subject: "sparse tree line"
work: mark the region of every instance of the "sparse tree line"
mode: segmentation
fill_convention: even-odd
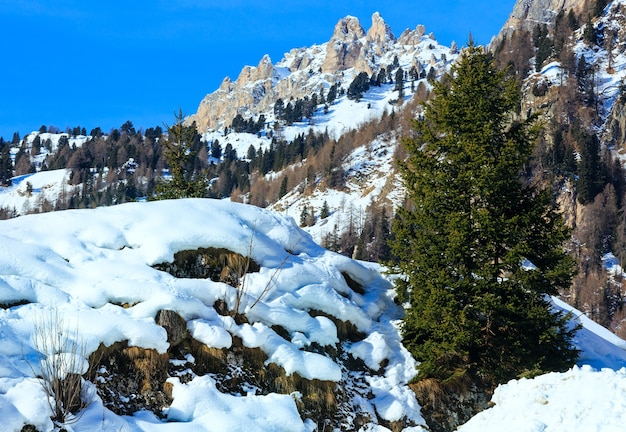
[[[626,222],[622,221],[625,188],[623,170],[589,128],[597,117],[594,90],[593,70],[582,57],[577,61],[566,42],[573,31],[585,17],[562,13],[557,16],[555,29],[537,28],[533,34],[521,32],[504,41],[497,49],[495,57],[498,64],[509,66],[509,74],[523,76],[531,58],[535,57],[537,67],[552,59],[559,59],[565,70],[563,85],[558,87],[557,110],[564,113],[564,121],[548,124],[532,159],[525,168],[527,177],[557,189],[570,184],[577,202],[588,207],[589,214],[600,214],[597,225],[589,223],[575,227],[574,237],[578,242],[574,252],[582,257],[582,268],[574,282],[577,302],[603,318],[599,320],[616,328],[623,304],[621,291],[612,285],[599,259],[603,252],[614,251],[622,261],[626,234]],[[357,146],[384,130],[393,130],[406,120],[392,112],[375,125],[368,124],[358,131],[352,131],[337,140],[330,139],[328,134],[305,133],[288,142],[275,133],[266,149],[250,147],[246,155],[238,155],[231,146],[222,147],[218,140],[203,144],[196,132],[190,136],[192,160],[187,161],[184,171],[189,179],[206,179],[206,187],[201,186],[203,197],[228,197],[266,207],[295,187],[307,194],[317,186],[342,189],[345,179],[341,161]],[[81,185],[78,193],[70,193],[70,189],[55,203],[42,203],[40,211],[109,205],[157,195],[158,178],[171,167],[165,154],[166,133],[160,126],[137,132],[130,121],[106,135],[98,128],[91,131],[88,140],[80,147],[70,146],[69,135],[85,135],[86,129],[77,126],[59,140],[58,149],[46,158],[40,169],[71,168],[73,185]],[[0,181],[6,184],[12,176],[35,171],[32,158],[53,144],[37,136],[29,147],[15,134],[11,142],[0,141]],[[334,84],[327,90],[299,100],[277,101],[273,111],[280,124],[289,124],[302,120],[321,104],[328,105],[346,91]],[[370,253],[358,243],[370,244],[380,238],[361,222],[344,233],[331,229],[325,240],[325,246],[352,256],[386,257],[388,253]],[[428,74],[425,69],[404,71],[393,64],[382,68],[371,77],[357,76],[349,93],[358,92],[362,87],[424,78]],[[249,119],[237,115],[230,126],[230,131],[259,133],[267,126],[265,118]],[[391,211],[386,210],[384,217],[374,215],[384,207],[373,205],[363,220],[389,221]],[[606,295],[587,295],[594,285],[591,278],[606,280]],[[321,219],[322,209],[309,209],[308,222]],[[12,166],[8,151],[21,143],[21,147]],[[41,127],[39,133],[58,132],[57,128]],[[602,2],[594,2],[593,10],[603,9]],[[4,209],[3,218],[12,216],[12,209]]]
[[[333,225],[332,229],[322,239],[322,246],[328,249],[356,259],[373,262],[387,262],[391,257],[388,241],[391,234],[391,219],[393,212],[383,203],[374,202],[361,212],[351,206],[347,209],[340,210],[343,218],[348,220],[344,232],[339,230],[338,224]],[[301,226],[314,224],[317,216],[314,208],[305,206],[300,216]],[[319,219],[325,219],[330,213],[329,205],[325,201],[319,212]]]
[[[406,82],[411,81],[411,91],[416,92],[415,83],[419,80],[426,79],[432,83],[436,78],[437,74],[437,70],[434,66],[428,67],[428,72],[420,65],[411,67],[408,71],[400,67],[398,58],[396,55],[391,65],[387,66],[381,66],[377,73],[373,73],[371,77],[365,72],[360,72],[353,80],[349,86],[346,93],[348,98],[358,101],[362,98],[364,93],[368,91],[371,87],[379,87],[384,84],[394,84],[394,91],[398,91],[398,97],[395,101],[402,101],[404,97],[404,87]]]
[[[342,159],[357,146],[354,130],[337,141],[330,138],[327,132],[319,133],[308,132],[296,136],[292,143],[273,135],[268,147],[250,147],[242,159],[229,143],[223,149],[218,139],[205,144],[193,125],[185,126],[178,117],[176,123],[166,130],[158,126],[144,131],[136,130],[130,121],[104,135],[99,127],[93,130],[81,146],[71,145],[70,134],[61,134],[54,149],[49,138],[42,143],[40,134],[29,142],[16,134],[13,144],[0,140],[0,180],[7,184],[13,176],[32,173],[38,169],[47,170],[66,168],[71,170],[70,187],[63,191],[56,202],[40,202],[33,211],[50,211],[71,208],[90,208],[117,204],[142,198],[168,197],[159,187],[159,179],[165,175],[175,183],[177,178],[187,181],[203,178],[206,182],[198,196],[213,197],[232,197],[236,200],[244,200],[260,206],[267,206],[293,188],[301,184],[303,188],[311,188],[322,181],[326,187],[343,188]],[[287,167],[300,164],[292,173],[278,174],[278,187],[264,177],[271,172],[279,173]],[[34,159],[45,147],[47,155],[39,167],[35,166]],[[172,142],[186,145],[186,152],[180,153],[172,152]],[[8,218],[17,214],[13,209],[3,209],[1,217]],[[13,165],[10,155],[11,147],[20,147]],[[262,116],[256,121],[245,123],[259,125],[265,122]],[[82,134],[84,128],[77,127],[75,131]],[[386,124],[395,115],[387,116]]]
[[[626,172],[594,132],[599,112],[592,73],[583,56],[577,61],[566,42],[582,17],[560,14],[554,30],[542,27],[512,36],[497,48],[495,58],[473,45],[442,83],[435,83],[435,94],[409,132],[406,126],[411,110],[396,116],[395,111],[335,139],[310,131],[288,142],[274,135],[267,149],[250,147],[244,159],[229,144],[223,150],[218,140],[203,144],[193,125],[185,126],[181,112],[166,130],[135,131],[130,122],[106,136],[96,133],[80,147],[71,147],[67,138],[59,140],[58,149],[45,160],[41,169],[71,168],[73,184],[82,185],[80,194],[59,201],[68,207],[110,205],[139,197],[170,198],[184,196],[229,197],[265,207],[297,188],[305,196],[317,187],[343,189],[346,177],[341,164],[351,151],[387,131],[402,130],[405,138],[399,165],[409,195],[395,216],[384,203],[372,203],[362,216],[353,207],[343,211],[347,230],[339,233],[338,225],[331,228],[322,243],[325,247],[359,259],[386,261],[401,275],[396,287],[399,303],[410,305],[401,328],[405,345],[421,363],[416,387],[422,401],[428,415],[434,415],[452,400],[440,396],[490,390],[512,378],[569,368],[578,356],[570,343],[576,330],[569,327],[566,316],[553,314],[544,294],[562,295],[597,321],[619,333],[626,318],[622,280],[609,277],[600,258],[613,251],[622,263],[626,258]],[[537,71],[553,57],[562,61],[565,84],[553,89],[532,89],[537,98],[552,92],[558,120],[539,127],[536,113],[520,113],[519,77],[526,77],[533,57]],[[277,101],[273,111],[278,121],[288,125],[310,117],[310,109],[334,99],[341,89],[331,87],[327,93],[288,102]],[[355,98],[380,79],[391,80],[389,71],[381,69],[374,82],[367,74],[357,76],[346,92]],[[319,208],[305,206],[299,216],[300,225],[310,225],[334,212],[326,203]],[[22,145],[13,171],[32,170],[32,154],[48,144]],[[230,128],[237,132],[260,133],[266,119],[247,120],[237,115]],[[563,198],[569,190],[570,222],[568,228],[556,208],[556,197]],[[13,170],[5,168],[9,145],[0,140],[0,175]],[[394,78],[397,84],[408,75],[398,67]],[[596,13],[606,2],[589,2]],[[162,171],[169,170],[170,181],[161,180]],[[588,35],[590,44],[602,40]],[[508,69],[498,69],[495,64],[508,65]]]

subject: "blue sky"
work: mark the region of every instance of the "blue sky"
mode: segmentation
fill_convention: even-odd
[[[302,0],[298,1],[196,0],[100,0],[0,0],[0,30],[2,62],[0,69],[0,136],[10,140],[15,130],[24,135],[44,124],[62,128],[80,126],[90,130],[98,125],[106,132],[130,119],[136,127],[152,127],[171,122],[179,107],[187,114],[194,114],[201,99],[217,88],[226,75],[235,79],[244,65],[256,65],[266,52],[275,63],[291,48],[321,44],[329,39],[337,21],[347,15],[357,16],[366,31],[370,26],[372,14],[378,10],[397,36],[405,29],[424,24],[428,32],[433,32],[440,43],[448,46],[453,39],[460,45],[466,43],[470,32],[478,43],[486,43],[502,27],[513,7],[515,0],[488,1],[484,0],[462,1],[428,0],[416,1],[358,1]]]

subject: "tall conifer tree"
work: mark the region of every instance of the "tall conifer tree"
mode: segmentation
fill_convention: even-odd
[[[0,137],[0,186],[9,186],[12,182],[11,178],[13,175],[13,163],[11,159],[10,152],[10,147],[8,143],[5,143],[2,137]]]
[[[519,122],[511,115],[519,106],[520,94],[514,80],[495,68],[491,55],[471,42],[444,81],[434,84],[434,98],[426,104],[423,117],[414,121],[415,135],[404,142],[410,157],[399,165],[407,189],[409,205],[399,211],[393,226],[392,253],[398,258],[396,269],[407,276],[396,285],[400,299],[408,305],[402,328],[404,343],[420,363],[417,379],[430,378],[444,384],[469,379],[485,389],[520,375],[568,368],[576,360],[577,352],[570,344],[575,330],[568,328],[565,316],[552,311],[547,295],[553,295],[570,284],[574,269],[573,262],[562,247],[569,235],[548,191],[537,189],[522,178],[522,171],[531,154],[538,130],[535,117]]]

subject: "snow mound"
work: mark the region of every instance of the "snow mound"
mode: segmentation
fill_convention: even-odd
[[[72,210],[26,216],[0,221],[0,417],[13,419],[8,430],[19,431],[24,424],[33,423],[41,430],[51,430],[50,411],[32,368],[46,356],[35,342],[39,321],[53,313],[61,316],[68,329],[77,329],[87,357],[102,344],[108,346],[127,340],[129,345],[165,353],[169,347],[167,331],[155,321],[158,312],[168,308],[183,318],[192,337],[214,349],[229,349],[237,337],[245,347],[263,350],[269,362],[284,368],[286,374],[345,385],[352,375],[338,357],[329,355],[321,348],[328,346],[353,355],[370,368],[357,374],[366,386],[361,404],[374,415],[369,427],[378,427],[376,417],[388,421],[406,420],[413,430],[424,430],[419,406],[407,384],[415,374],[415,362],[402,346],[395,322],[402,315],[389,294],[391,286],[374,265],[361,263],[323,249],[291,219],[271,211],[227,201],[199,199],[133,203],[90,210]],[[163,421],[147,411],[126,418],[106,409],[99,397],[78,422],[72,426],[73,430],[265,430],[308,431],[316,428],[312,420],[301,420],[297,407],[298,395],[258,394],[253,388],[245,396],[221,393],[210,375],[193,377],[189,382],[171,377],[173,401]],[[204,248],[222,248],[251,258],[260,268],[245,276],[245,285],[233,286],[208,279],[179,278],[158,269],[157,265],[174,261],[176,253]],[[338,324],[349,323],[363,340],[350,342],[339,340]],[[235,303],[246,319],[243,323],[215,308],[219,299],[231,309]],[[15,387],[29,390],[16,392]]]
[[[486,432],[493,431],[524,432],[564,431],[571,432],[595,431],[612,432],[623,431],[626,420],[626,368],[616,371],[609,369],[597,371],[589,366],[576,367],[565,373],[551,373],[532,379],[524,379],[510,382],[497,388],[492,399],[494,407],[479,414],[459,429],[460,432]]]

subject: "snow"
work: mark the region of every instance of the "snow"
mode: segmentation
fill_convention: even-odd
[[[540,432],[549,431],[586,432],[591,431],[614,432],[623,431],[626,420],[626,368],[615,371],[610,369],[596,370],[587,365],[581,368],[576,367],[564,373],[551,373],[532,379],[521,379],[497,388],[492,399],[495,407],[480,413],[459,429],[460,432],[506,431],[511,432]]]
[[[67,169],[58,169],[60,170],[42,171],[32,174],[28,174],[16,177],[12,179],[12,185],[5,188],[0,188],[0,208],[15,210],[17,214],[25,214],[32,210],[37,208],[44,199],[54,204],[63,193],[68,193],[77,186],[68,185],[71,171]],[[30,195],[28,191],[29,183],[32,189]]]
[[[126,340],[129,345],[165,352],[168,348],[166,330],[155,323],[155,315],[162,309],[172,309],[185,319],[191,335],[211,348],[229,348],[237,336],[247,348],[261,348],[269,362],[281,366],[287,374],[297,373],[305,379],[341,382],[346,373],[332,358],[306,349],[314,343],[324,346],[340,344],[332,317],[352,322],[366,337],[349,348],[375,370],[387,364],[376,376],[366,376],[374,399],[361,401],[390,422],[405,417],[423,425],[419,406],[407,384],[415,374],[415,362],[402,346],[395,323],[401,312],[388,294],[391,284],[381,276],[375,265],[360,263],[322,249],[292,219],[268,210],[221,200],[188,199],[184,200],[134,203],[88,210],[71,210],[25,216],[0,222],[0,304],[6,305],[0,311],[0,417],[12,419],[7,430],[19,431],[27,421],[43,431],[51,430],[50,409],[42,389],[33,373],[38,361],[54,361],[56,353],[46,357],[34,340],[39,322],[53,312],[63,317],[63,324],[69,329],[79,328],[85,359],[70,359],[74,369],[84,369],[87,356],[102,343],[107,345]],[[75,431],[105,430],[174,431],[261,430],[312,431],[316,425],[298,415],[294,395],[257,395],[253,390],[243,397],[218,392],[212,376],[195,376],[187,383],[171,378],[174,398],[165,422],[148,413],[137,413],[131,417],[120,417],[109,411],[98,397],[71,428]],[[178,279],[151,266],[172,260],[176,252],[202,247],[225,248],[252,257],[261,270],[246,276],[240,307],[249,321],[238,325],[231,316],[219,315],[212,305],[221,298],[232,307],[236,303],[236,288],[206,279]],[[348,286],[342,272],[363,286],[365,294],[356,294]],[[273,331],[279,325],[290,335],[287,339]],[[311,316],[310,310],[324,312],[323,316]],[[77,355],[63,352],[61,356]]]
[[[169,409],[169,420],[175,422],[180,422],[179,427],[174,426],[171,430],[226,431],[266,431],[270,430],[279,432],[286,431],[311,431],[314,427],[308,422],[304,423],[301,419],[290,395],[271,394],[266,396],[259,396],[249,395],[245,397],[239,397],[223,394],[216,389],[214,381],[208,376],[195,378],[186,386],[181,385],[177,379],[170,379],[174,384],[174,402]],[[143,430],[149,430],[158,425],[152,424],[150,428],[144,427]],[[159,429],[170,430],[161,424]]]
[[[571,313],[577,323],[582,324],[582,329],[577,332],[574,343],[580,347],[585,347],[582,351],[578,362],[582,365],[589,365],[597,369],[609,368],[616,370],[626,366],[626,342],[618,337],[607,329],[596,323],[583,314],[559,299],[553,298],[553,302],[557,308],[563,311]]]
[[[236,336],[249,348],[259,348],[267,354],[267,361],[305,378],[343,382],[346,372],[330,357],[305,349],[314,343],[324,346],[340,343],[331,315],[352,323],[365,334],[361,340],[345,344],[345,350],[379,373],[364,377],[373,398],[359,402],[389,422],[409,417],[418,425],[408,430],[424,430],[420,407],[408,385],[419,366],[402,345],[398,327],[400,312],[389,294],[391,284],[381,277],[377,265],[358,262],[322,249],[292,219],[268,210],[226,201],[193,199],[130,204],[90,210],[74,210],[27,216],[0,222],[0,303],[14,305],[0,311],[0,416],[8,421],[5,429],[17,431],[28,421],[43,431],[52,430],[48,402],[32,371],[41,355],[32,340],[38,321],[52,310],[61,315],[69,329],[78,328],[87,356],[101,343],[108,345],[128,339],[130,345],[167,351],[167,332],[153,321],[159,309],[176,310],[185,320],[193,337],[213,348],[229,348]],[[572,322],[584,325],[574,341],[581,352],[579,365],[569,371],[509,382],[499,387],[493,397],[494,407],[473,418],[461,431],[501,431],[504,424],[513,430],[618,430],[626,417],[626,343],[580,313],[554,298],[555,307],[572,312]],[[109,411],[98,397],[71,428],[75,431],[154,431],[275,430],[314,431],[313,421],[300,419],[295,402],[299,395],[257,394],[253,388],[243,397],[219,392],[212,377],[206,374],[185,383],[172,377],[174,401],[167,411],[167,423],[146,412],[123,418]],[[250,252],[261,271],[247,275],[240,307],[250,322],[239,324],[231,317],[218,314],[212,306],[218,298],[234,305],[236,289],[226,284],[202,279],[178,279],[150,266],[173,259],[175,252],[209,246],[226,248],[244,254]],[[364,286],[365,294],[354,293],[347,285],[342,272]],[[273,326],[282,326],[290,336],[286,339],[274,331]],[[309,310],[323,311],[328,316],[311,316]],[[82,361],[72,360],[78,369],[86,367]],[[371,423],[366,430],[386,430]],[[133,305],[122,309],[120,303]]]
[[[424,431],[420,408],[408,384],[419,366],[402,345],[398,329],[400,313],[389,294],[391,284],[380,275],[377,265],[357,262],[326,251],[317,245],[336,225],[341,232],[349,223],[358,223],[364,209],[381,194],[389,179],[397,137],[386,135],[355,149],[345,161],[346,191],[315,191],[305,198],[293,190],[271,208],[284,214],[223,201],[189,200],[127,204],[111,208],[50,213],[0,221],[0,304],[15,306],[0,309],[0,413],[4,430],[18,431],[28,422],[44,432],[53,430],[48,401],[32,370],[41,355],[32,341],[38,319],[59,310],[69,328],[80,328],[87,356],[102,343],[108,345],[127,339],[130,345],[167,351],[167,332],[153,321],[159,309],[175,309],[185,320],[192,337],[212,348],[229,348],[237,336],[246,347],[262,349],[270,362],[305,378],[340,382],[347,374],[331,358],[306,350],[313,344],[324,346],[340,344],[334,322],[324,316],[311,316],[314,309],[354,324],[366,337],[345,345],[346,351],[380,374],[365,377],[372,399],[359,401],[363,407],[388,421],[410,418],[417,425],[406,430]],[[494,406],[473,418],[459,431],[622,431],[626,415],[626,343],[560,300],[553,299],[555,308],[572,312],[572,325],[582,324],[574,342],[582,352],[577,366],[568,371],[512,381],[497,388],[492,400]],[[297,395],[256,395],[253,388],[245,397],[220,393],[212,376],[197,376],[187,383],[170,377],[174,399],[164,422],[146,411],[118,417],[97,398],[70,429],[74,431],[312,431],[317,427],[311,420],[301,419],[296,408]],[[238,292],[228,285],[207,280],[177,279],[150,266],[171,260],[177,251],[212,246],[250,255],[262,268],[247,277],[240,308],[250,323],[237,324],[232,317],[219,315],[212,305],[220,298],[234,306]],[[368,91],[359,103],[340,96],[325,114],[320,105],[313,119],[289,126],[281,132],[287,140],[311,130],[336,137],[394,108],[390,103],[397,95],[390,84]],[[56,170],[13,178],[13,186],[0,189],[0,206],[25,215],[39,199],[53,201],[67,190],[68,170]],[[626,74],[626,55],[617,53],[610,74],[605,51],[588,49],[580,41],[575,51],[598,65],[596,80],[602,99],[602,117],[606,118]],[[229,144],[245,159],[249,146],[267,148],[271,144],[268,136],[214,131],[203,134],[208,143],[218,138],[223,149]],[[424,36],[421,49],[398,59],[405,71],[415,55],[422,66],[450,52]],[[325,200],[332,215],[302,231],[294,221],[306,205],[318,214]],[[561,85],[563,72],[558,63],[549,63],[538,75],[552,85]],[[300,53],[295,49],[275,66],[277,80],[290,78],[290,64]],[[317,70],[326,46],[309,47],[312,68]],[[353,292],[346,284],[342,271],[367,289],[364,295]],[[54,150],[62,134],[40,134],[41,142],[50,139]],[[328,88],[329,81],[321,74],[311,86]],[[70,145],[81,146],[89,137],[70,137]],[[361,431],[389,431],[380,425],[369,424]],[[615,260],[605,256],[606,265],[622,273]],[[277,335],[272,326],[285,328],[288,338]],[[345,88],[355,73],[347,69],[344,80]],[[27,149],[37,133],[26,136]],[[380,61],[390,65],[391,57]]]
[[[341,381],[342,369],[327,356],[302,350],[314,342],[325,346],[338,343],[337,330],[331,320],[322,316],[313,317],[305,311],[315,308],[350,321],[368,334],[345,348],[374,371],[386,364],[382,374],[368,377],[376,413],[390,422],[406,416],[420,423],[419,406],[407,384],[415,374],[416,362],[402,346],[396,324],[397,312],[386,293],[390,286],[373,267],[323,250],[290,219],[266,210],[225,201],[205,200],[180,200],[34,215],[1,222],[0,299],[4,304],[26,299],[32,303],[0,310],[0,334],[4,342],[0,348],[0,416],[12,419],[8,430],[19,430],[26,420],[45,430],[51,430],[47,402],[26,361],[37,353],[31,337],[37,319],[51,309],[61,312],[70,329],[79,325],[89,353],[101,342],[108,344],[127,339],[129,344],[165,351],[167,347],[165,330],[154,323],[156,312],[165,307],[176,310],[187,320],[190,333],[198,340],[214,348],[230,348],[233,336],[241,338],[247,348],[260,347],[272,362],[305,378]],[[584,327],[575,341],[582,350],[581,363],[590,364],[561,374],[550,374],[530,380],[515,381],[500,387],[494,396],[495,407],[477,416],[461,430],[498,430],[499,421],[520,415],[520,430],[539,430],[546,425],[557,425],[557,430],[588,430],[594,420],[606,430],[624,419],[618,416],[613,424],[602,414],[595,420],[587,415],[584,427],[570,429],[570,419],[594,404],[626,404],[626,372],[619,367],[626,365],[626,343],[572,310]],[[165,423],[146,413],[128,417],[117,417],[96,401],[72,428],[77,431],[103,426],[103,430],[279,430],[310,431],[315,425],[300,418],[292,396],[272,394],[240,397],[219,393],[212,378],[204,375],[184,384],[172,377],[174,400]],[[207,280],[176,279],[149,266],[172,259],[176,251],[210,246],[227,248],[245,254],[249,249],[262,270],[247,277],[242,306],[251,322],[237,325],[232,318],[221,316],[210,306],[220,297],[234,295],[232,286]],[[340,272],[346,272],[369,289],[364,296],[350,291]],[[289,342],[272,331],[273,324],[283,326],[292,337]],[[123,301],[135,305],[127,310],[115,305]],[[555,299],[555,306],[571,311],[569,307]]]
[[[493,407],[478,414],[467,423],[458,429],[461,432],[493,432],[505,430],[512,432],[533,432],[556,431],[579,432],[596,431],[622,431],[626,420],[626,342],[591,320],[583,314],[560,300],[553,298],[555,309],[572,313],[572,324],[582,325],[574,340],[575,345],[581,352],[577,366],[563,373],[550,373],[531,379],[513,380],[497,388],[492,398]]]

